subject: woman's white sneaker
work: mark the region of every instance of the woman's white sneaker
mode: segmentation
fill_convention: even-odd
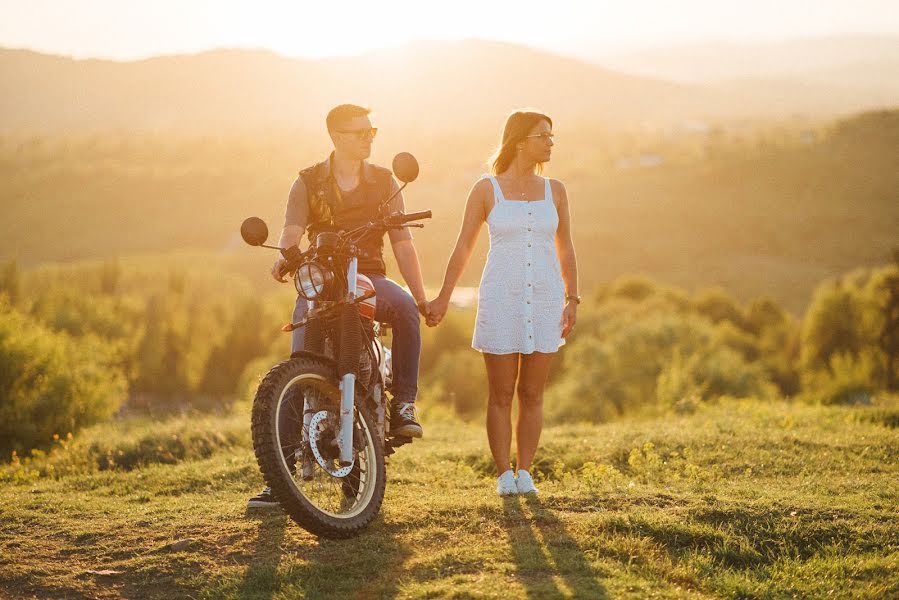
[[[496,487],[498,495],[502,496],[518,494],[518,490],[512,469],[510,469],[498,477]]]
[[[525,470],[518,470],[518,476],[516,481],[517,491],[518,494],[537,494],[539,491],[534,484],[533,480],[529,472]]]

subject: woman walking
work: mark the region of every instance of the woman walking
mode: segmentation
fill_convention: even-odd
[[[491,159],[491,176],[482,178],[472,187],[466,204],[462,226],[446,269],[442,290],[430,305],[428,325],[436,326],[445,315],[451,295],[468,262],[483,223],[488,223],[490,249],[479,287],[478,310],[472,346],[483,353],[488,379],[487,436],[498,474],[497,491],[500,495],[538,493],[529,471],[535,455],[541,433],[543,392],[552,358],[574,325],[580,298],[577,291],[577,263],[571,238],[568,199],[562,182],[541,177],[543,165],[550,160],[553,144],[552,119],[537,111],[515,111],[506,121],[499,150]],[[516,390],[518,397],[518,420],[516,426],[516,474],[511,468],[511,406]]]

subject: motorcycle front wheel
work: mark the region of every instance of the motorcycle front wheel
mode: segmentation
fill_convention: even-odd
[[[339,451],[336,440],[339,421],[340,395],[336,371],[330,361],[310,355],[301,355],[276,365],[266,374],[257,391],[252,412],[252,438],[257,461],[267,484],[271,487],[275,497],[291,518],[313,534],[329,538],[345,538],[355,536],[374,519],[380,508],[385,491],[386,481],[383,447],[379,444],[373,418],[367,409],[356,406],[353,437],[353,464],[344,466],[338,462]]]

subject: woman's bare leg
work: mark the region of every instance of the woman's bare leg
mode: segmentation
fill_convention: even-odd
[[[535,352],[531,354],[522,354],[518,380],[518,417],[516,429],[516,441],[517,453],[516,468],[529,471],[537,449],[542,428],[542,416],[544,388],[554,354]]]
[[[519,354],[512,354],[500,355],[483,353],[487,371],[489,392],[487,412],[487,429],[488,439],[498,476],[511,468],[510,457],[512,432],[511,419],[511,410],[519,364]]]

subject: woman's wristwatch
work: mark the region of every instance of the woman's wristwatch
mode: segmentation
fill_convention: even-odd
[[[566,298],[565,296],[566,301],[573,301],[579,304],[581,303],[582,299],[580,295],[570,295],[566,294]]]

